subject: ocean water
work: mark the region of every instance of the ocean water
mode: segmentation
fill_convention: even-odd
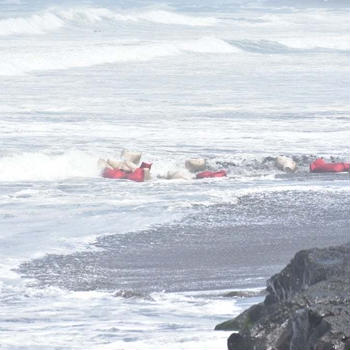
[[[298,249],[342,243],[348,239],[350,194],[349,174],[309,174],[309,162],[321,156],[328,160],[349,161],[350,9],[345,1],[177,1],[159,2],[129,1],[49,1],[1,0],[0,8],[0,349],[64,349],[201,350],[226,349],[227,333],[213,331],[216,324],[232,317],[264,297],[260,292],[267,278],[281,269]],[[152,180],[142,183],[103,179],[97,164],[98,158],[118,158],[124,148],[142,152],[142,160],[152,162]],[[183,169],[185,160],[193,157],[207,158],[210,169],[227,169],[228,178],[201,180],[164,180],[167,170]],[[286,174],[276,169],[271,158],[281,154],[293,157],[299,166],[295,174]],[[240,291],[245,297],[225,297],[230,290]]]

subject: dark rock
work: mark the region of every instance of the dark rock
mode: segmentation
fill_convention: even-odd
[[[238,333],[233,333],[228,339],[227,343],[229,349],[246,349],[251,348],[252,344],[251,339],[250,339],[247,337],[243,337]]]
[[[343,344],[344,342],[344,346],[343,350],[349,350],[350,348],[350,337],[343,337],[342,340]]]
[[[253,306],[232,320],[227,321],[216,326],[216,330],[234,330],[238,332],[231,335],[228,340],[228,349],[263,350],[345,350],[349,350],[350,328],[350,316],[349,312],[350,300],[350,243],[342,246],[322,249],[313,249],[298,252],[288,266],[268,280],[267,285],[268,294],[263,303]]]
[[[148,294],[143,293],[138,291],[132,290],[117,290],[112,296],[119,297],[126,299],[142,299],[152,301],[154,301],[154,299]]]
[[[215,164],[216,162],[216,167],[213,168],[211,167],[209,167],[210,170],[214,170],[217,169],[217,165],[218,166],[221,168],[227,168],[239,166],[236,163],[228,161],[216,161]]]
[[[276,161],[276,157],[268,156],[264,158],[262,162],[263,164],[269,162],[274,162]]]
[[[233,297],[240,298],[245,298],[250,297],[261,296],[265,294],[265,289],[261,290],[255,291],[242,291],[236,290],[238,291],[232,291],[227,293],[222,296],[224,297],[230,297],[235,298]]]
[[[319,158],[319,156],[311,154],[309,155],[305,155],[306,154],[302,155],[295,155],[291,158],[297,163],[298,167],[306,167],[308,168],[311,162],[312,163],[315,159]]]

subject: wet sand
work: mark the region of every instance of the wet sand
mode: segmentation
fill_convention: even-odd
[[[290,260],[297,251],[313,247],[322,247],[343,243],[348,240],[349,224],[348,210],[350,202],[349,194],[328,192],[320,194],[314,191],[282,191],[270,193],[248,195],[241,198],[237,204],[225,204],[198,208],[198,214],[189,216],[180,222],[124,235],[114,234],[100,238],[91,246],[91,250],[67,255],[51,255],[22,264],[19,270],[24,278],[34,277],[34,284],[43,286],[54,285],[73,290],[135,290],[147,293],[154,291],[178,291],[224,289],[239,289],[264,286],[265,280],[278,271]]]

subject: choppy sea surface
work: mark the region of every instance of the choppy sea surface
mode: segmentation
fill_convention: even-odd
[[[281,269],[299,249],[343,243],[348,239],[350,194],[349,174],[309,174],[309,163],[320,156],[330,161],[349,161],[350,101],[350,34],[349,9],[347,2],[287,1],[174,1],[153,3],[138,1],[65,1],[59,2],[1,0],[0,8],[0,349],[180,350],[225,350],[228,333],[212,331],[216,324],[232,317],[262,298],[261,290],[267,278]],[[153,162],[152,180],[142,183],[103,179],[97,164],[98,158],[118,158],[124,148],[141,151],[143,160]],[[200,180],[166,180],[162,178],[170,170],[183,168],[185,160],[192,157],[207,158],[210,169],[227,169],[228,178]],[[272,158],[281,154],[295,158],[299,166],[295,174],[286,174],[275,168]],[[246,297],[226,297],[233,290]]]

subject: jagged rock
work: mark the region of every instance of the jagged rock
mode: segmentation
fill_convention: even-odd
[[[265,290],[251,291],[242,291],[236,290],[238,291],[233,291],[225,293],[223,296],[226,297],[240,297],[238,298],[249,297],[262,296],[265,294]]]
[[[232,320],[227,321],[216,326],[216,330],[234,330],[238,332],[231,335],[228,340],[228,349],[263,350],[348,350],[350,335],[350,316],[349,312],[350,300],[350,243],[342,246],[322,249],[313,249],[298,252],[288,266],[268,280],[267,285],[268,294],[263,303],[253,306]]]

